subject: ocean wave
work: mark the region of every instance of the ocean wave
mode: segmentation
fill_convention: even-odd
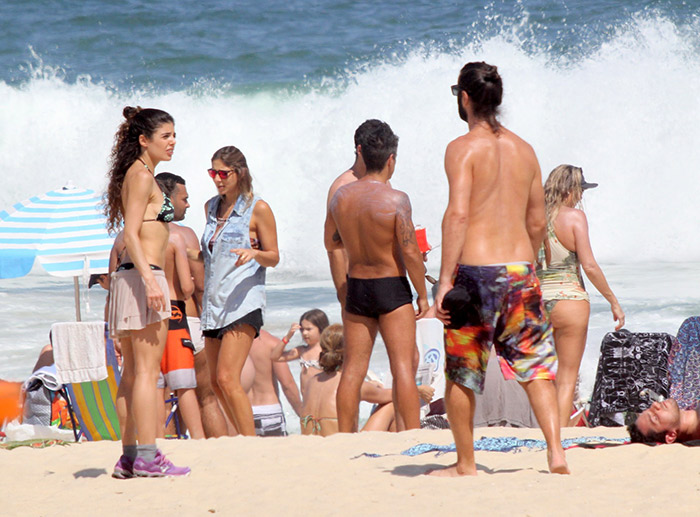
[[[700,82],[697,21],[691,17],[683,25],[645,11],[616,28],[608,39],[583,54],[567,56],[548,45],[536,49],[514,31],[441,46],[421,45],[371,61],[360,61],[323,78],[282,86],[273,83],[257,88],[237,88],[223,81],[195,77],[187,88],[164,91],[154,85],[125,89],[84,77],[70,82],[59,68],[42,64],[38,55],[29,82],[17,85],[0,82],[0,92],[7,106],[0,114],[0,169],[6,180],[0,199],[0,209],[71,180],[81,187],[103,190],[109,153],[124,104],[165,108],[175,117],[178,143],[173,161],[157,167],[183,175],[187,181],[192,206],[186,222],[199,232],[203,225],[203,203],[215,193],[206,172],[212,153],[221,146],[235,144],[247,155],[257,191],[270,203],[277,218],[282,262],[270,275],[274,281],[327,278],[328,270],[322,239],[326,192],[333,179],[353,163],[353,130],[368,117],[387,120],[401,139],[394,186],[410,194],[415,222],[427,227],[430,244],[440,243],[440,223],[447,199],[447,185],[442,167],[445,145],[466,129],[457,116],[455,102],[449,90],[465,61],[484,60],[498,65],[504,81],[503,123],[534,145],[545,177],[559,162],[579,164],[600,187],[585,194],[594,250],[600,260],[619,263],[693,260],[700,252],[700,241],[690,238],[692,224],[700,215],[696,198],[694,170],[700,159],[696,122],[700,117],[696,84]],[[439,268],[437,253],[428,266],[432,270]]]

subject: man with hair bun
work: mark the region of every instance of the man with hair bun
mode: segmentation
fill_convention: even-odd
[[[546,440],[550,472],[565,474],[569,472],[561,442],[554,381],[557,363],[551,328],[544,316],[539,286],[533,265],[545,233],[544,195],[538,161],[530,145],[500,124],[497,117],[503,91],[502,82],[496,67],[482,62],[472,62],[464,65],[451,92],[457,97],[459,115],[469,126],[468,133],[453,140],[446,149],[445,168],[449,186],[449,199],[442,225],[442,258],[439,284],[435,299],[436,315],[445,324],[446,380],[445,398],[448,417],[457,448],[457,463],[429,474],[444,476],[476,475],[473,441],[474,392],[482,393],[491,346],[495,345],[502,373],[506,379],[516,379],[524,387]]]

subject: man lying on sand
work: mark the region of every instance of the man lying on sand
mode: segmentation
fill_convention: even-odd
[[[667,399],[661,402],[653,402],[651,407],[638,415],[628,426],[628,430],[632,443],[683,443],[694,440],[700,440],[700,405],[696,409],[680,410],[677,403],[674,399]]]

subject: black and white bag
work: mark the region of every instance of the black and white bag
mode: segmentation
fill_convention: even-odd
[[[625,426],[625,413],[638,413],[648,408],[651,404],[650,398],[639,394],[644,388],[668,398],[669,388],[668,363],[669,352],[675,338],[668,333],[634,333],[624,329],[606,334],[603,338],[594,388],[592,394],[588,419],[591,426]]]

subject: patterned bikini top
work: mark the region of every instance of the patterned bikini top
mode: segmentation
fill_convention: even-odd
[[[307,360],[300,356],[299,357],[300,365],[303,369],[314,368],[320,370],[324,369],[320,366],[320,365],[318,360]]]
[[[167,223],[174,221],[174,208],[172,203],[169,197],[164,193],[162,193],[163,197],[163,203],[159,212],[155,219],[144,219],[143,222],[150,222],[157,221]]]

